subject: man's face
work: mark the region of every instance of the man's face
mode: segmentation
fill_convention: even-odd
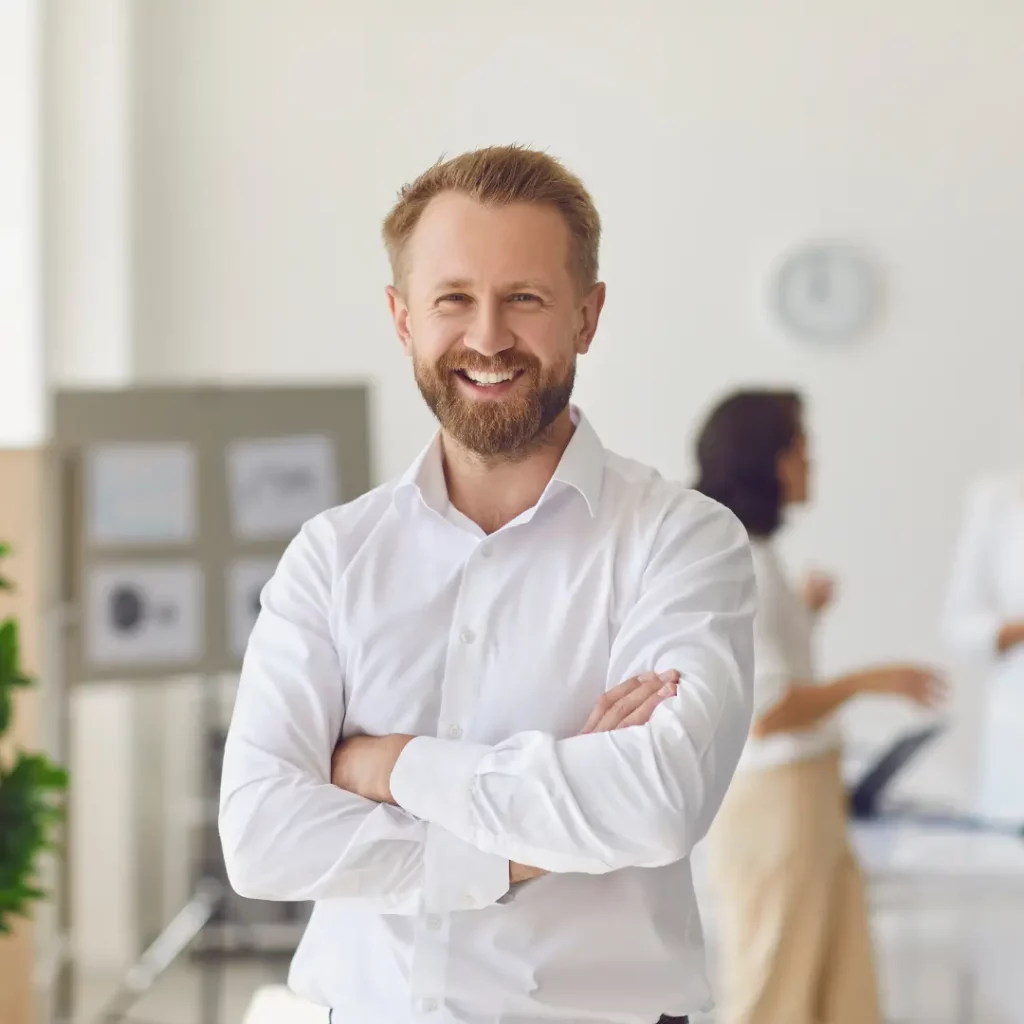
[[[467,449],[485,457],[517,458],[531,451],[570,402],[577,356],[588,351],[604,299],[603,284],[582,297],[569,268],[569,231],[556,208],[533,204],[487,207],[462,194],[448,193],[433,199],[425,209],[409,241],[405,257],[406,277],[400,288],[387,290],[398,334],[413,362],[418,387],[447,434]]]

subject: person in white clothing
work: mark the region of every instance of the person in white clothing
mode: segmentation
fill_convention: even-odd
[[[876,1024],[881,1020],[861,877],[847,838],[845,793],[840,772],[840,734],[835,711],[861,694],[893,694],[930,707],[941,695],[942,685],[930,670],[907,665],[870,669],[832,680],[819,679],[814,665],[813,636],[815,620],[831,601],[832,583],[822,576],[811,577],[801,588],[791,583],[775,543],[787,507],[808,501],[810,471],[800,398],[791,392],[743,391],[728,396],[710,414],[698,439],[699,489],[734,510],[752,537],[759,606],[755,622],[755,719],[738,771],[709,836],[709,863],[719,905],[721,986],[719,1024]]]
[[[289,976],[293,988],[350,1024],[473,1023],[656,1024],[710,1004],[702,937],[689,866],[689,852],[707,831],[733,775],[752,719],[754,584],[749,541],[737,518],[719,504],[603,447],[592,425],[570,402],[577,357],[590,349],[606,293],[597,276],[599,217],[582,183],[548,155],[513,146],[471,152],[431,168],[403,190],[383,229],[394,277],[388,296],[395,327],[440,430],[404,476],[305,524],[267,585],[245,658],[224,758],[220,826],[228,876],[239,894],[260,899],[316,902]]]
[[[946,634],[958,654],[989,669],[990,676],[986,711],[980,745],[980,772],[977,803],[978,814],[995,822],[1024,825],[1024,474],[1006,474],[983,479],[971,489],[958,545],[945,610]]]

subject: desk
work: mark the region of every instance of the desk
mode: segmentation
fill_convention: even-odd
[[[892,914],[902,933],[912,935],[918,944],[942,942],[955,953],[956,1004],[953,1019],[959,1024],[974,1024],[979,1018],[979,992],[1009,1021],[1021,1020],[1022,1006],[1012,995],[999,998],[1007,975],[990,985],[980,976],[979,965],[990,960],[983,948],[987,939],[994,955],[993,974],[999,974],[998,953],[1006,947],[1000,943],[999,929],[989,935],[991,921],[1004,914],[1017,950],[1024,948],[1024,841],[1018,837],[957,829],[948,825],[920,823],[895,817],[854,824],[851,837],[868,879],[873,917]],[[936,933],[935,918],[947,926]],[[921,921],[928,931],[915,927]]]

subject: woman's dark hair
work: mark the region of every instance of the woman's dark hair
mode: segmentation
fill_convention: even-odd
[[[699,434],[696,451],[699,470],[698,490],[729,508],[741,521],[751,536],[764,538],[773,535],[781,524],[784,499],[778,473],[778,458],[793,446],[801,431],[801,399],[797,393],[788,391],[747,390],[733,393],[718,404],[708,417]]]

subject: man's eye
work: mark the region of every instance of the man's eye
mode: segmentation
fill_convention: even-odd
[[[529,293],[517,293],[510,296],[510,301],[517,303],[531,303],[540,301],[539,296]]]
[[[468,296],[462,293],[451,293],[441,297],[438,301],[442,303],[451,303],[458,304],[468,302]]]

